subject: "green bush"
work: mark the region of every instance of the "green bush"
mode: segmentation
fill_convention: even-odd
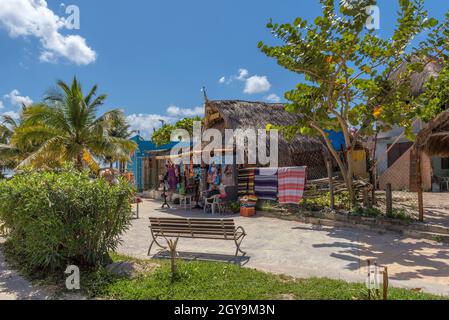
[[[0,181],[0,224],[2,233],[6,236],[8,249],[26,270],[33,271],[37,270],[46,271],[64,270],[69,265],[76,265],[83,268],[96,267],[108,261],[108,251],[116,248],[119,243],[121,234],[129,227],[132,215],[130,202],[133,192],[132,188],[123,180],[113,185],[108,184],[104,179],[90,179],[88,173],[81,173],[70,169],[59,172],[29,172],[17,175],[10,180]]]

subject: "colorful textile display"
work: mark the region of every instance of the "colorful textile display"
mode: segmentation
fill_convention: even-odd
[[[254,194],[254,186],[255,168],[241,168],[243,169],[239,169],[238,182],[238,194],[241,195],[250,195]]]
[[[257,197],[253,195],[248,195],[250,196],[245,196],[240,198],[240,206],[244,208],[255,208],[258,199]]]
[[[254,181],[254,187],[255,193],[258,198],[262,200],[269,200],[276,201],[278,193],[278,168],[260,168],[256,169]]]
[[[303,197],[305,184],[306,171],[306,167],[287,167],[283,168],[278,168],[278,179],[279,201],[280,204],[299,204]]]

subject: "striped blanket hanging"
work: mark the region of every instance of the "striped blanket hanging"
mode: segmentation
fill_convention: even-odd
[[[279,200],[279,204],[299,204],[303,197],[305,185],[306,173],[306,167],[287,167],[283,168],[278,168],[278,178]]]
[[[276,201],[278,192],[278,168],[260,168],[255,171],[254,186],[255,193],[258,199],[265,200],[269,200]]]
[[[238,192],[239,196],[248,195],[253,195],[254,193],[254,186],[255,168],[241,168],[243,169],[239,169],[238,180]]]

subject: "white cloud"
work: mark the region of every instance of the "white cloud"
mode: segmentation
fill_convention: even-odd
[[[25,104],[27,106],[33,103],[33,101],[30,97],[26,96],[21,96],[19,91],[17,89],[13,89],[9,94],[4,95],[4,99],[8,99],[13,106],[22,106],[22,104]]]
[[[4,108],[4,105],[2,101],[0,101],[0,110]]]
[[[249,94],[253,94],[265,92],[269,91],[271,87],[271,85],[266,76],[259,76],[255,75],[250,77],[246,79],[244,93]]]
[[[130,126],[132,130],[140,131],[140,135],[146,139],[150,139],[153,133],[154,129],[158,129],[162,126],[162,122],[169,123],[174,123],[182,118],[198,116],[204,116],[204,108],[200,107],[188,108],[182,108],[172,105],[166,109],[166,115],[152,114],[132,114],[127,116],[127,121]]]
[[[266,100],[270,102],[279,103],[281,99],[280,98],[279,96],[273,93],[265,97],[265,101]]]
[[[251,76],[248,70],[244,68],[240,68],[237,74],[227,78],[224,76],[219,79],[219,83],[229,85],[235,80],[237,80],[245,83],[244,93],[249,94],[253,94],[266,92],[271,89],[271,85],[268,80],[267,76],[261,76],[255,75]],[[274,96],[270,95],[270,98],[276,99]]]
[[[44,62],[55,62],[62,57],[78,65],[84,65],[92,63],[96,60],[96,52],[86,44],[86,40],[80,36],[76,35],[63,36],[60,31],[65,25],[65,18],[60,17],[47,7],[47,2],[44,0],[0,0],[0,27],[5,28],[11,38],[15,38],[21,36],[27,37],[31,36],[39,39],[42,46],[42,51],[40,55],[40,60]]]
[[[167,108],[167,114],[172,117],[179,118],[187,117],[202,116],[204,115],[204,108],[202,107],[188,108],[181,108],[172,105]]]
[[[22,106],[22,104],[29,105],[33,103],[33,100],[28,96],[24,96],[20,95],[20,93],[16,88],[9,93],[5,95],[4,94],[4,99],[8,99],[13,106]]]
[[[140,135],[147,139],[150,139],[153,133],[153,129],[161,128],[162,124],[161,120],[165,122],[171,122],[173,119],[169,117],[155,114],[132,114],[127,117],[127,123],[131,126],[131,130],[136,130],[140,131]]]
[[[237,80],[241,80],[241,81],[245,80],[248,76],[249,75],[249,71],[247,69],[241,68],[239,69],[239,73],[236,77]]]
[[[9,111],[2,113],[2,116],[9,116],[16,120],[20,118],[20,117],[19,113],[18,113],[14,111]]]

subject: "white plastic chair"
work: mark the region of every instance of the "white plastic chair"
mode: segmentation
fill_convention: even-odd
[[[212,214],[215,214],[216,210],[217,207],[218,209],[218,213],[221,213],[222,209],[223,209],[221,203],[220,195],[218,194],[216,195],[214,195],[209,198],[205,198],[204,207],[204,213],[208,213],[209,211],[210,210]]]

